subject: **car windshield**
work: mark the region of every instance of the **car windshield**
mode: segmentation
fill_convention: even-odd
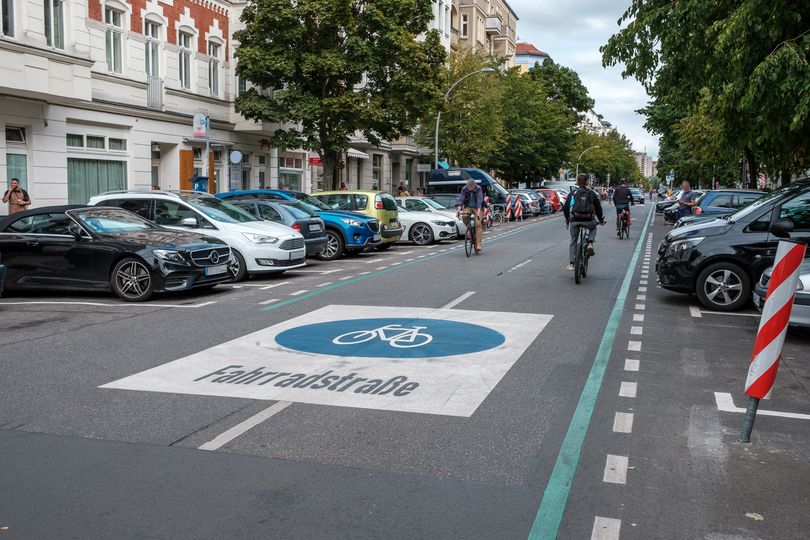
[[[226,223],[241,223],[258,221],[258,219],[244,210],[214,197],[189,196],[182,198],[188,203],[211,219]]]
[[[447,207],[446,207],[431,199],[425,198],[421,199],[419,199],[429,206],[437,210],[447,210]]]
[[[156,229],[156,226],[151,222],[135,214],[125,210],[108,208],[97,209],[78,212],[75,215],[78,220],[89,229],[98,234],[113,234],[117,233],[150,230]]]
[[[747,204],[742,207],[728,218],[729,222],[732,223],[744,218],[770,202],[770,201],[779,197],[791,190],[795,187],[789,185],[776,190],[775,190],[768,194]]]
[[[295,219],[305,219],[310,218],[317,217],[317,212],[313,209],[309,207],[304,203],[289,201],[291,202],[282,203],[283,206],[292,213]]]
[[[304,193],[296,192],[290,192],[289,195],[299,201],[318,210],[328,211],[332,210],[331,208],[321,201]]]
[[[406,213],[410,213],[411,211],[404,208],[404,207],[397,205],[397,209],[399,212]]]

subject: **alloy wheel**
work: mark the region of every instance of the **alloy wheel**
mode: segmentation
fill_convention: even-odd
[[[329,234],[331,235],[327,235],[327,241],[322,251],[324,257],[330,259],[334,257],[338,254],[339,247],[337,238],[333,235]]]
[[[719,305],[728,305],[732,304],[738,300],[743,291],[743,282],[739,275],[727,269],[719,269],[708,276],[704,283],[704,291],[707,298],[712,302]]]
[[[411,235],[413,242],[418,245],[424,245],[432,243],[433,238],[432,232],[428,226],[422,224],[418,224],[413,227]]]
[[[129,298],[141,298],[149,289],[151,281],[151,276],[148,269],[141,263],[137,261],[129,261],[123,265],[117,270],[115,278],[119,290],[122,296]]]

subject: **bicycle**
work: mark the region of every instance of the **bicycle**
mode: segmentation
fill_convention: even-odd
[[[583,224],[577,224],[578,230],[578,237],[575,254],[574,269],[575,284],[580,284],[583,278],[587,277],[589,255],[587,250],[588,242],[588,228]],[[604,225],[604,221],[598,223]]]
[[[619,238],[621,239],[625,237],[629,239],[630,221],[630,215],[629,210],[625,209],[619,216],[620,225],[619,230]]]
[[[372,330],[362,330],[352,331],[333,338],[332,342],[337,345],[353,345],[365,343],[377,338],[395,348],[411,348],[420,347],[428,344],[433,340],[433,336],[421,331],[428,328],[425,326],[416,326],[409,328],[396,324],[382,326]]]
[[[475,249],[476,241],[475,222],[475,218],[474,214],[470,213],[467,216],[467,221],[466,223],[467,229],[465,237],[465,252],[467,257],[470,257],[473,251],[477,256],[479,252]]]

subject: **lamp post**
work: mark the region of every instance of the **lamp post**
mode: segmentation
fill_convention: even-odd
[[[446,101],[452,91],[456,86],[467,78],[477,74],[483,73],[496,72],[497,70],[493,68],[483,68],[465,75],[453,83],[444,95],[444,101]],[[437,170],[439,167],[439,130],[441,114],[441,110],[439,110],[437,114],[435,131],[434,146],[434,165]]]
[[[590,150],[600,148],[599,144],[585,149],[579,156],[576,163],[576,166],[575,181],[578,176],[579,161],[586,152]]]

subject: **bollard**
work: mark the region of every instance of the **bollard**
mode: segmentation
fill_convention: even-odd
[[[750,443],[753,426],[760,399],[753,397],[748,397],[748,403],[744,418],[740,436],[740,442],[745,443]]]

